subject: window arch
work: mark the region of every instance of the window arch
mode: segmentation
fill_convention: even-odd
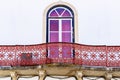
[[[58,18],[63,17],[61,18],[68,17],[73,17],[73,13],[71,13],[71,10],[70,10],[64,6],[65,7],[61,6],[57,6],[55,7],[51,10],[50,11],[48,15],[48,17],[52,17],[50,18],[55,17],[57,18],[60,17]]]
[[[47,15],[47,27],[46,34],[47,32],[46,38],[46,42],[69,42],[73,43],[75,38],[74,37],[74,14],[72,10],[72,9],[67,6],[63,5],[56,5],[58,6],[54,6],[48,10]]]

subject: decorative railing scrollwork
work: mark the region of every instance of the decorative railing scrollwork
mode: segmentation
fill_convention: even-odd
[[[7,46],[0,46],[0,66],[31,66],[47,64],[57,63],[66,64],[73,64],[83,66],[91,66],[108,67],[120,67],[120,46],[98,46],[86,45],[71,43],[44,43],[46,44],[30,45],[25,45]]]

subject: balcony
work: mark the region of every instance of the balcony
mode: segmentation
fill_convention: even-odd
[[[43,43],[45,44],[29,45],[25,45],[7,46],[0,46],[0,76],[11,76],[12,78],[12,80],[17,80],[18,78],[18,76],[38,76],[40,77],[39,80],[43,80],[46,76],[50,75],[51,76],[73,76],[77,78],[78,80],[82,80],[80,79],[85,76],[91,77],[89,76],[101,77],[105,77],[106,79],[106,80],[110,79],[109,80],[113,77],[120,77],[120,46],[99,46],[87,45],[71,43]]]
[[[119,68],[120,66],[120,46],[96,46],[86,45],[71,43],[44,43],[46,44],[29,45],[25,45],[7,46],[0,46],[0,64],[1,68],[3,66],[19,67],[17,66],[35,66],[49,64],[56,64],[67,65],[65,64],[73,65],[89,67],[105,67]]]

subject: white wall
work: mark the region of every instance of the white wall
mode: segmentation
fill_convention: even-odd
[[[80,43],[91,44],[97,44],[114,45],[120,45],[120,37],[119,39],[120,30],[119,32],[120,26],[120,4],[119,6],[120,0],[80,0],[80,3],[76,3],[80,6],[76,8],[79,8],[79,20],[80,18],[79,23],[79,30],[80,34],[79,35]]]
[[[18,78],[18,80],[38,80],[40,78],[37,76],[33,77],[30,77]]]
[[[42,43],[42,26],[43,12],[48,5],[54,2],[59,1],[57,0],[0,0],[0,44],[3,45],[7,45],[26,44],[35,44]],[[105,45],[120,45],[120,5],[120,0],[62,0],[69,3],[75,7],[78,12],[79,30],[79,43],[95,45],[100,45],[98,44]]]
[[[59,1],[57,0],[0,0],[0,44],[3,45],[26,44],[35,44],[42,43],[42,26],[43,12],[48,5],[54,2]],[[119,6],[120,0],[62,0],[71,4],[75,7],[78,12],[79,24],[79,42],[85,44],[91,44],[95,45],[99,44],[108,45],[120,45],[120,37],[119,39],[120,30],[119,32],[120,26],[120,4]]]
[[[0,80],[11,80],[11,77],[0,77]]]
[[[46,77],[45,80],[76,80],[75,77],[68,77],[62,76],[58,76],[56,77]]]

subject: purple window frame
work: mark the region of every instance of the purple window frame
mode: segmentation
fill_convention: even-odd
[[[49,13],[48,14],[48,33],[47,31],[48,35],[47,35],[48,37],[47,40],[48,38],[47,42],[75,42],[73,41],[74,37],[73,24],[73,17],[72,13],[68,8],[64,7],[56,7],[52,9],[51,9]],[[57,36],[58,34],[58,38]],[[62,28],[59,28],[60,27]]]

